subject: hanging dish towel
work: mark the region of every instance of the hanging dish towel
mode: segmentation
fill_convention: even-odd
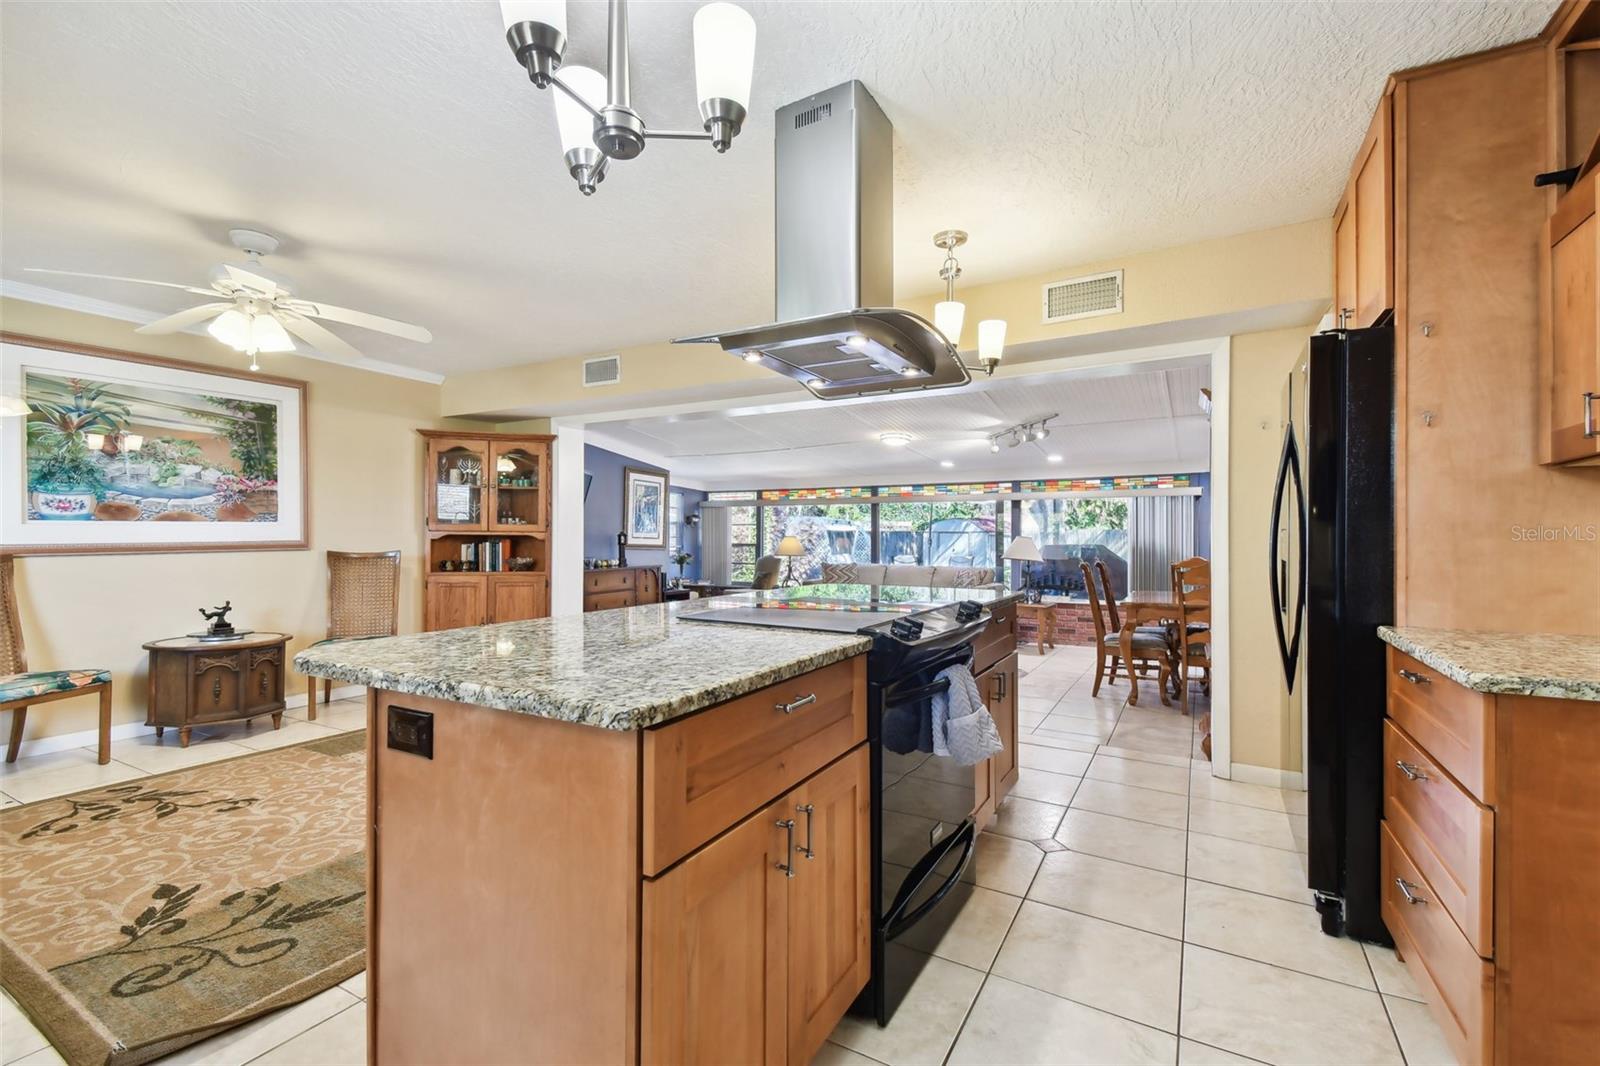
[[[966,666],[958,665],[943,669],[936,678],[949,680],[949,690],[932,697],[932,726],[934,754],[951,757],[958,765],[974,765],[1003,750],[1003,742],[972,675]]]

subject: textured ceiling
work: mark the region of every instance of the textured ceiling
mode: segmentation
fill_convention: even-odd
[[[719,488],[743,488],[793,484],[830,485],[935,480],[1203,471],[1209,469],[1209,422],[1199,407],[1199,390],[1209,384],[1209,365],[1205,359],[1187,358],[1156,367],[1124,367],[984,382],[972,388],[851,404],[800,403],[783,410],[700,414],[597,423],[590,427],[596,443],[667,465],[677,480]],[[1053,414],[1046,440],[990,453],[987,435]],[[911,434],[912,444],[896,449],[879,443],[878,434],[891,429]]]
[[[973,234],[961,257],[968,283],[989,282],[1077,262],[1299,221],[1329,213],[1388,71],[1533,36],[1556,3],[776,3],[748,2],[759,26],[754,101],[743,135],[723,158],[701,144],[660,143],[614,170],[594,199],[582,200],[561,166],[550,99],[531,88],[505,48],[494,3],[71,3],[10,0],[0,5],[0,182],[0,275],[39,284],[29,265],[195,282],[228,253],[226,229],[249,223],[286,239],[270,265],[295,277],[304,295],[420,322],[437,336],[429,347],[343,329],[369,356],[442,373],[587,353],[770,319],[772,304],[772,112],[777,105],[853,77],[863,80],[895,124],[897,290],[904,297],[938,288],[934,231],[956,225]],[[689,2],[633,4],[635,102],[648,121],[682,127],[694,118]],[[165,313],[183,306],[183,296],[125,284],[49,279],[52,288]],[[603,66],[604,4],[572,3],[569,61]]]

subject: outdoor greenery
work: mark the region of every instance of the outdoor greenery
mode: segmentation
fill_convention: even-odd
[[[58,426],[47,422],[29,422],[28,427],[28,483],[31,490],[58,493],[91,492],[99,499],[103,499],[106,492],[106,482],[80,434],[62,432]]]
[[[231,455],[240,464],[242,476],[275,482],[277,476],[277,408],[273,404],[253,402],[231,398],[210,396],[207,401],[230,412],[231,416],[209,416],[221,427],[222,435],[229,441]]]

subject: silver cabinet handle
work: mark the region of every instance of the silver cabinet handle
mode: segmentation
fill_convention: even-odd
[[[1401,878],[1395,878],[1395,884],[1399,888],[1407,903],[1411,905],[1424,904],[1428,902],[1426,899],[1413,893],[1417,886],[1408,882]]]
[[[1409,683],[1416,685],[1431,684],[1431,679],[1422,674],[1404,669],[1400,669],[1397,674]]]
[[[815,693],[795,698],[792,702],[776,704],[774,708],[785,714],[790,714],[799,709],[817,702],[817,697]]]
[[[1429,780],[1428,775],[1422,771],[1419,767],[1401,760],[1396,760],[1395,765],[1411,781],[1424,780]]]
[[[794,842],[794,833],[796,822],[792,819],[783,819],[775,821],[778,828],[786,829],[787,839],[785,857],[788,861],[775,863],[776,868],[782,870],[787,878],[793,878],[796,874],[792,858],[795,849]]]
[[[1600,435],[1600,431],[1597,431],[1594,401],[1600,397],[1600,393],[1590,392],[1583,392],[1584,403],[1583,436],[1590,439]]]
[[[1338,328],[1342,329],[1347,328],[1356,315],[1356,308],[1341,308],[1339,313],[1338,324]]]
[[[814,859],[813,840],[814,816],[814,804],[803,804],[796,807],[797,812],[805,814],[806,818],[806,841],[803,847],[796,849],[808,860]]]

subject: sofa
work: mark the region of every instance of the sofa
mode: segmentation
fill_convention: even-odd
[[[974,588],[996,584],[994,568],[985,567],[920,566],[896,564],[846,563],[825,563],[818,583],[883,585],[921,587]]]

